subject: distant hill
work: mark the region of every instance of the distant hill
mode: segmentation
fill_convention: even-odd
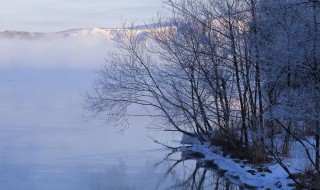
[[[27,39],[31,40],[45,38],[65,38],[70,37],[91,36],[95,35],[99,36],[102,36],[107,39],[111,39],[116,33],[118,29],[110,29],[94,28],[90,28],[88,29],[73,29],[64,31],[48,33],[36,32],[15,31],[11,31],[7,30],[7,31],[0,32],[0,38],[11,39]]]

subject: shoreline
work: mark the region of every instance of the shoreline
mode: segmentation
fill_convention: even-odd
[[[183,158],[185,158],[191,155],[198,155],[200,156],[199,160],[203,165],[207,164],[212,165],[216,172],[232,183],[246,189],[289,189],[287,190],[295,189],[294,181],[289,178],[287,174],[279,164],[275,162],[267,164],[263,164],[258,167],[248,163],[246,160],[234,159],[229,155],[223,155],[226,154],[222,151],[222,147],[216,146],[212,146],[208,143],[201,144],[196,142],[192,143],[191,146],[185,147],[186,143],[181,143],[184,145],[180,150]],[[187,143],[189,145],[191,143]]]

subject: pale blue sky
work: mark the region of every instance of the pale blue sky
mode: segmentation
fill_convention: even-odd
[[[120,27],[122,21],[136,21],[142,23],[145,21],[147,22],[157,15],[157,12],[161,10],[161,0],[0,0],[0,31],[9,30],[18,30],[36,32],[52,32],[75,28],[107,27],[106,28]]]

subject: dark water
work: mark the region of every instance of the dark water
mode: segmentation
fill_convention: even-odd
[[[157,164],[156,167],[162,167],[166,168],[163,180],[163,184],[160,189],[167,189],[184,190],[182,189],[191,190],[208,190],[206,189],[236,190],[241,189],[239,186],[232,184],[224,178],[219,175],[216,171],[210,164],[201,162],[196,158],[185,160],[181,159],[180,152],[174,153],[168,153],[166,157],[162,161],[162,162]]]

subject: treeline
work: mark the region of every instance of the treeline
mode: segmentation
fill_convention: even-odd
[[[272,156],[301,187],[313,185],[309,182],[304,182],[298,175],[294,175],[282,159],[290,155],[292,143],[299,144],[308,163],[308,172],[315,176],[319,176],[320,90],[320,45],[319,41],[320,1],[312,0],[289,0],[285,1],[273,0],[166,0],[165,3],[171,15],[159,17],[157,26],[141,30],[135,27],[125,28],[114,39],[117,49],[109,54],[106,66],[100,70],[100,78],[96,81],[93,94],[88,94],[87,108],[95,115],[101,114],[105,119],[119,123],[127,118],[127,107],[135,103],[151,109],[149,116],[158,117],[162,122],[161,129],[169,131],[177,131],[189,136],[197,138],[200,142],[210,142],[214,145],[222,145],[228,151],[241,153],[255,163],[266,162]]]

